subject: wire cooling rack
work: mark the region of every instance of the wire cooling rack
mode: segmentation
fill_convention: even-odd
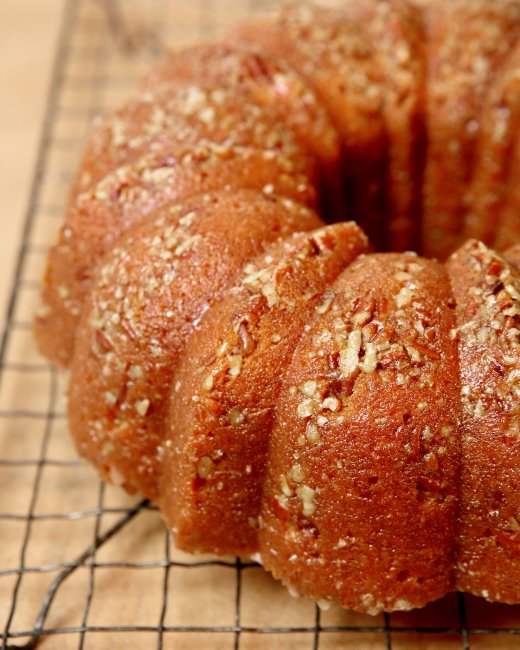
[[[67,0],[16,275],[0,351],[0,621],[2,648],[20,647],[67,648],[178,648],[254,650],[260,648],[325,650],[344,648],[362,650],[429,648],[434,649],[520,649],[520,608],[486,604],[483,600],[454,594],[417,612],[370,617],[334,608],[323,613],[306,599],[293,599],[258,566],[234,558],[192,557],[172,547],[155,507],[98,482],[94,472],[79,460],[67,436],[63,392],[66,381],[38,356],[32,339],[31,324],[47,247],[54,237],[64,209],[82,138],[93,115],[118,103],[131,90],[144,66],[168,45],[178,45],[216,36],[253,11],[271,9],[277,2],[229,0],[193,0],[189,3],[161,0]]]

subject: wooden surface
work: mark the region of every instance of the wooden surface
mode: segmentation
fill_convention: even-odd
[[[60,570],[77,559],[98,533],[108,530],[137,500],[118,489],[100,484],[94,471],[79,459],[67,432],[65,413],[65,377],[52,372],[37,353],[29,326],[37,301],[36,285],[45,261],[44,251],[59,224],[78,149],[92,114],[116,105],[134,88],[139,71],[153,54],[149,45],[160,41],[175,46],[221,34],[247,14],[283,0],[197,0],[188,4],[177,0],[124,0],[117,4],[122,8],[121,20],[109,26],[107,10],[117,5],[93,0],[78,0],[68,36],[52,131],[53,143],[44,160],[46,172],[38,186],[38,209],[29,240],[37,248],[27,255],[1,377],[0,415],[0,638],[12,610],[11,633],[30,630],[44,594]],[[163,650],[257,650],[313,650],[316,610],[310,601],[290,597],[285,589],[253,562],[238,567],[232,557],[216,564],[210,558],[189,556],[172,547],[157,512],[146,508],[95,554],[95,567],[82,566],[60,587],[45,626],[59,631],[46,637],[40,647],[46,650],[157,647],[160,619],[167,630],[161,637]],[[0,221],[0,320],[4,317],[20,242],[21,227],[27,212],[58,30],[65,0],[0,0],[0,78],[3,96],[0,105],[0,198],[2,214]],[[464,650],[520,650],[520,634],[506,634],[504,628],[520,629],[520,608],[486,604],[482,599],[465,597],[465,614],[470,630],[468,641],[463,640],[458,598],[453,594],[421,610],[388,616],[391,631],[385,634],[385,618],[355,614],[335,607],[320,614],[319,650]],[[238,620],[242,628],[239,639],[233,632]],[[90,627],[83,638],[79,630],[84,622]],[[283,629],[298,627],[299,632],[283,633]],[[128,630],[139,625],[141,632]]]
[[[0,5],[0,86],[1,90],[0,115],[0,318],[3,323],[8,299],[11,288],[14,269],[19,250],[22,227],[29,201],[29,196],[38,146],[57,35],[65,0],[1,0]]]

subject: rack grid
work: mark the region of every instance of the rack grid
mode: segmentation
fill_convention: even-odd
[[[254,650],[260,648],[332,650],[342,648],[361,650],[428,648],[471,650],[520,649],[520,607],[487,604],[481,599],[452,594],[420,611],[370,617],[334,608],[324,612],[305,599],[293,599],[256,564],[231,558],[186,555],[172,546],[155,507],[100,482],[92,470],[79,461],[66,432],[64,389],[66,380],[38,356],[32,338],[31,325],[47,248],[59,226],[82,140],[93,116],[119,103],[131,91],[145,65],[168,47],[216,37],[245,16],[277,7],[281,0],[197,0],[182,4],[174,0],[67,0],[65,7],[15,279],[0,348],[0,618],[1,647],[85,648],[189,648]]]

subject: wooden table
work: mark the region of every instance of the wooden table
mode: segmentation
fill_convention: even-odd
[[[33,177],[58,31],[65,0],[1,0],[0,5],[0,86],[1,90],[0,115],[0,322],[4,321],[20,245],[22,229],[30,198],[30,190]]]

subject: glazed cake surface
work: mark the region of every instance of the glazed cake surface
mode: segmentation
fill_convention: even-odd
[[[69,424],[79,451],[106,480],[157,501],[178,546],[186,551],[253,556],[294,592],[368,613],[416,608],[457,589],[506,603],[520,603],[520,157],[520,0],[445,0],[416,4],[403,0],[352,0],[339,9],[292,3],[273,16],[238,26],[223,43],[202,44],[169,54],[148,71],[138,92],[126,104],[94,123],[73,187],[60,237],[50,252],[35,329],[40,350],[53,362],[70,370]]]

